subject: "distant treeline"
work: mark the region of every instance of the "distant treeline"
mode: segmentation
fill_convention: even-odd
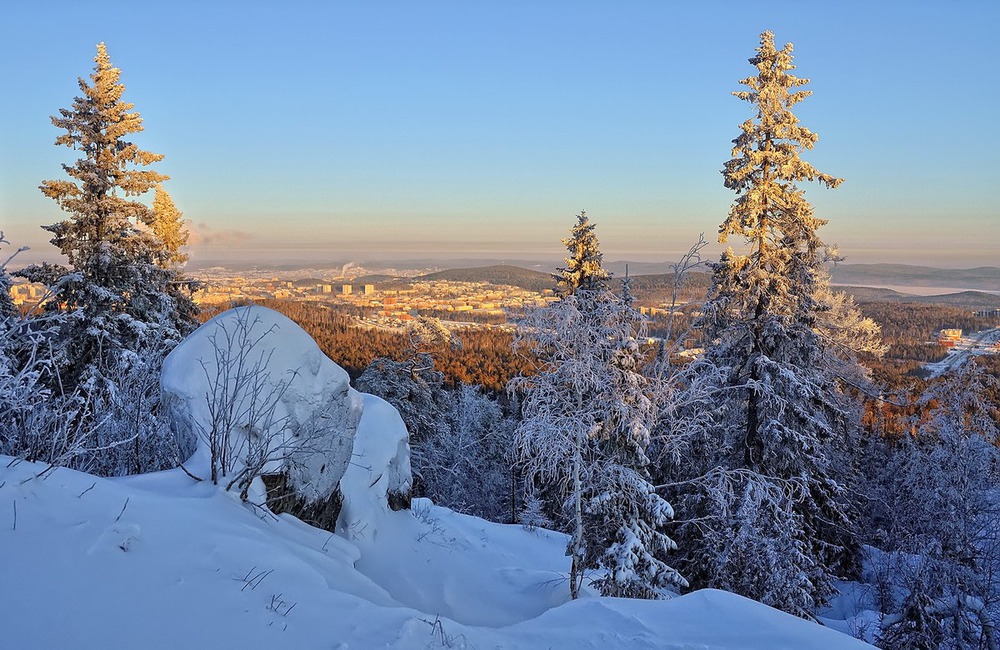
[[[939,346],[926,344],[936,342],[937,331],[947,328],[960,328],[966,333],[990,328],[996,325],[995,319],[975,316],[969,309],[937,304],[915,303],[894,303],[873,302],[859,304],[863,312],[882,326],[883,341],[890,346],[886,357],[899,360],[934,361],[944,357],[946,350]]]
[[[948,350],[936,344],[936,333],[943,328],[960,328],[967,332],[978,331],[996,325],[995,319],[976,317],[969,310],[950,306],[919,303],[889,303],[872,302],[860,304],[863,313],[881,325],[884,342],[889,346],[884,359],[869,358],[864,361],[873,371],[877,380],[888,388],[906,389],[922,383],[920,369],[925,364],[943,359]],[[355,318],[366,314],[367,310],[344,305],[330,306],[315,302],[288,300],[264,300],[257,303],[283,313],[297,323],[313,337],[325,354],[348,371],[353,380],[377,357],[401,359],[407,346],[407,339],[403,332],[364,326]],[[534,373],[535,360],[528,350],[513,351],[513,332],[496,327],[478,327],[459,328],[457,335],[462,345],[458,348],[441,347],[433,351],[437,368],[443,372],[450,384],[460,383],[478,385],[492,391],[502,391],[509,380],[520,373]],[[652,317],[648,324],[648,336],[676,338],[689,330],[693,318],[687,313],[678,313],[673,316],[662,314]],[[218,312],[219,308],[202,310],[202,320],[206,320]],[[984,359],[984,363],[1000,365],[1000,357]],[[432,314],[445,317],[453,314]]]
[[[311,336],[326,355],[348,372],[352,380],[356,379],[375,358],[385,357],[401,360],[409,342],[404,332],[363,326],[349,314],[321,303],[289,300],[262,300],[254,303],[276,310],[294,321]],[[515,352],[513,348],[513,332],[495,327],[470,327],[457,330],[457,338],[462,344],[458,347],[441,346],[432,350],[436,368],[443,372],[449,385],[459,383],[482,386],[491,391],[502,391],[509,380],[519,373],[530,374],[534,372],[534,359],[525,351]],[[201,319],[206,320],[221,310],[203,310]]]

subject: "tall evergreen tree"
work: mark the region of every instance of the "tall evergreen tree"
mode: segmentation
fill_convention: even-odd
[[[166,268],[178,268],[184,265],[188,259],[188,255],[180,250],[187,243],[189,236],[183,222],[182,214],[176,207],[172,199],[161,183],[156,183],[153,204],[153,216],[150,226],[151,230],[160,243],[161,255],[160,265]]]
[[[829,592],[832,576],[852,562],[851,507],[830,460],[837,441],[856,429],[856,411],[837,382],[845,362],[820,334],[830,303],[818,297],[827,286],[827,249],[816,232],[826,221],[817,218],[797,183],[813,180],[833,189],[842,180],[820,172],[799,156],[814,145],[818,136],[800,124],[791,109],[812,93],[801,89],[808,81],[792,75],[792,44],[776,49],[772,32],[763,32],[756,55],[749,60],[758,73],[741,81],[748,89],[733,94],[752,105],[756,115],[743,123],[723,172],[725,185],[738,195],[720,229],[720,243],[741,236],[748,250],[741,254],[729,248],[713,266],[713,284],[700,324],[708,342],[704,356],[695,363],[691,387],[703,395],[707,387],[717,396],[711,412],[685,415],[705,421],[697,458],[675,472],[726,470],[685,498],[685,519],[698,521],[681,529],[685,548],[704,548],[704,554],[689,553],[682,570],[702,585],[727,588],[806,617]]]
[[[665,563],[665,555],[676,546],[663,530],[673,513],[669,504],[655,492],[649,478],[646,451],[650,441],[649,427],[652,414],[649,382],[641,373],[642,356],[637,343],[643,321],[628,299],[624,300],[607,290],[608,274],[601,265],[601,255],[593,227],[582,212],[570,238],[564,241],[570,254],[562,276],[563,294],[559,301],[536,314],[527,331],[545,364],[537,376],[516,378],[511,388],[523,391],[522,420],[515,433],[515,445],[531,490],[538,489],[559,499],[564,521],[571,535],[566,554],[571,557],[570,596],[577,598],[586,571],[600,568],[604,573],[593,582],[605,595],[656,598],[663,589],[686,584],[679,574]]]
[[[172,218],[163,199],[159,210],[135,200],[169,177],[147,168],[164,157],[144,150],[126,138],[143,130],[141,118],[131,103],[123,101],[124,86],[119,82],[121,71],[112,65],[103,42],[97,46],[96,66],[88,81],[80,78],[81,95],[75,98],[71,109],[63,109],[51,122],[64,131],[55,141],[82,153],[74,164],[63,166],[70,180],[45,180],[39,188],[70,216],[44,228],[53,234],[52,243],[67,257],[69,268],[48,264],[26,268],[21,275],[51,286],[56,296],[48,305],[49,310],[65,310],[70,316],[66,330],[56,343],[61,380],[73,384],[100,384],[110,369],[137,362],[139,349],[146,354],[169,347],[195,325],[194,309],[174,287],[178,286],[179,245],[184,240],[182,227],[169,224]],[[160,238],[169,234],[170,242]]]
[[[585,211],[581,211],[577,217],[577,224],[572,228],[570,237],[562,240],[569,253],[569,257],[565,259],[566,266],[558,269],[559,273],[555,275],[562,296],[573,294],[579,289],[594,291],[607,288],[610,275],[603,267],[603,258],[595,231],[595,224],[590,222]]]

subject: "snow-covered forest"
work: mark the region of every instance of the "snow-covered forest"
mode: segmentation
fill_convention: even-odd
[[[807,183],[834,190],[843,180],[816,169],[804,157],[819,141],[792,110],[812,94],[794,73],[792,50],[764,32],[736,97],[749,105],[749,118],[739,125],[722,178],[736,196],[718,231],[729,248],[716,260],[703,260],[704,240],[674,265],[677,288],[694,268],[708,267],[713,282],[696,317],[651,347],[627,277],[615,278],[605,269],[596,224],[581,211],[564,242],[568,255],[552,281],[559,299],[519,322],[512,349],[534,366],[498,392],[471,385],[448,386],[432,351],[459,342],[433,318],[417,319],[408,330],[400,358],[376,358],[354,382],[293,320],[262,306],[238,306],[201,323],[192,296],[199,286],[184,276],[185,223],[154,166],[164,157],[129,142],[143,128],[103,44],[73,103],[53,118],[57,141],[80,157],[40,188],[66,215],[46,227],[67,265],[33,264],[15,274],[49,288],[44,301],[19,310],[8,295],[17,242],[0,243],[0,563],[7,585],[0,596],[0,618],[9,647],[205,647],[587,647],[842,648],[856,647],[1000,650],[1000,418],[995,401],[998,379],[973,357],[916,393],[878,380],[867,364],[886,351],[879,326],[830,284],[829,267],[840,255],[820,238],[823,221],[805,198]],[[692,356],[687,343],[696,337],[705,347]]]

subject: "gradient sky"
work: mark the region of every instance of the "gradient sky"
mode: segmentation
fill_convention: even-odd
[[[96,42],[104,41],[146,128],[134,141],[167,157],[158,167],[173,178],[165,185],[195,231],[192,260],[360,261],[405,257],[557,257],[576,213],[584,208],[596,223],[606,259],[673,260],[704,232],[712,242],[733,198],[719,172],[750,106],[730,95],[753,70],[747,62],[765,28],[795,45],[797,74],[812,79],[813,94],[795,112],[821,139],[805,157],[822,171],[847,179],[837,191],[807,186],[807,197],[830,224],[820,231],[825,242],[838,243],[850,262],[905,262],[951,267],[1000,265],[1000,2],[985,1],[812,2],[454,1],[422,2],[89,2],[9,2],[0,29],[0,56],[8,63],[0,112],[0,227],[13,244],[33,247],[23,261],[56,254],[40,227],[64,216],[37,188],[41,180],[64,178],[60,165],[76,159],[72,150],[52,145],[59,132],[48,120],[80,93],[75,80],[91,73]]]

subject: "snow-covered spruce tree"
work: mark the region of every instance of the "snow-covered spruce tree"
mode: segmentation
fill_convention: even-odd
[[[1000,452],[996,445],[1000,437],[996,417],[985,398],[986,392],[997,387],[998,379],[986,374],[980,365],[970,360],[954,372],[930,385],[920,401],[928,413],[915,425],[917,437],[894,446],[896,458],[889,468],[895,475],[888,486],[895,488],[873,496],[891,509],[895,535],[885,550],[901,554],[902,560],[886,567],[896,571],[887,580],[901,587],[906,595],[884,622],[879,646],[887,648],[999,648],[1000,636],[1000,544]]]
[[[425,353],[417,357],[401,360],[382,357],[374,359],[366,368],[355,382],[357,390],[377,396],[392,404],[400,413],[409,433],[411,445],[419,445],[422,441],[437,436],[446,425],[449,402],[444,385],[444,374],[434,368],[433,359]]]
[[[168,177],[147,168],[164,156],[143,150],[126,138],[143,130],[141,118],[130,103],[123,101],[124,86],[119,82],[121,71],[112,65],[103,42],[97,46],[96,66],[89,80],[79,79],[82,95],[75,98],[71,109],[61,109],[53,124],[66,132],[55,141],[82,153],[74,164],[63,166],[70,179],[44,181],[39,188],[70,216],[44,228],[53,234],[52,242],[68,260],[69,268],[48,264],[29,267],[20,274],[51,287],[55,295],[48,305],[49,311],[62,310],[68,314],[65,329],[53,343],[58,353],[59,378],[64,385],[83,385],[99,391],[109,368],[143,363],[135,354],[138,349],[168,349],[195,326],[194,309],[173,289],[179,281],[176,245],[184,236],[178,235],[169,243],[160,238],[170,230],[157,223],[157,211],[137,199]]]
[[[743,123],[723,172],[725,185],[738,195],[720,230],[720,243],[740,236],[749,250],[741,254],[729,248],[713,266],[713,284],[699,324],[707,341],[705,354],[695,363],[688,379],[691,392],[716,395],[709,412],[675,414],[702,423],[699,439],[692,441],[692,454],[665,473],[673,480],[708,477],[677,501],[684,524],[679,533],[685,553],[680,569],[697,585],[728,589],[805,617],[830,593],[832,578],[852,564],[856,545],[851,532],[851,505],[831,460],[833,452],[857,426],[860,412],[841,389],[839,376],[852,357],[840,354],[819,328],[830,305],[818,297],[826,287],[827,249],[816,232],[825,222],[817,217],[797,183],[814,180],[832,189],[842,180],[820,172],[799,157],[816,143],[817,135],[799,124],[791,109],[812,93],[799,89],[809,81],[792,76],[792,45],[777,50],[771,32],[764,32],[752,63],[758,73],[741,81],[748,89],[733,94],[752,105],[756,115]],[[757,530],[780,528],[784,533],[775,545],[744,532],[747,527]],[[777,501],[743,508],[748,494]],[[781,566],[781,572],[768,571],[767,566]]]
[[[494,521],[512,523],[512,488],[513,474],[512,448],[513,420],[505,415],[500,404],[486,396],[478,386],[462,385],[450,392],[450,408],[437,435],[420,442],[420,476],[425,494],[437,503],[458,511]]]
[[[596,225],[590,222],[584,210],[577,215],[577,223],[571,230],[571,236],[562,240],[569,253],[569,257],[565,259],[566,266],[558,269],[558,273],[554,276],[561,295],[572,295],[579,289],[596,291],[609,288],[610,275],[603,267],[603,258],[595,230]]]
[[[545,364],[535,376],[514,378],[510,390],[523,392],[522,420],[515,432],[515,446],[531,493],[553,494],[562,501],[564,521],[571,535],[566,554],[571,557],[570,597],[577,598],[586,571],[603,569],[595,584],[604,595],[655,598],[665,589],[687,584],[663,559],[675,546],[663,530],[673,513],[669,504],[655,492],[648,478],[646,453],[652,411],[649,382],[639,371],[643,359],[636,341],[642,330],[642,318],[629,302],[609,291],[596,236],[582,212],[572,236],[564,241],[571,255],[562,274],[563,294],[559,301],[529,317],[522,330]]]

